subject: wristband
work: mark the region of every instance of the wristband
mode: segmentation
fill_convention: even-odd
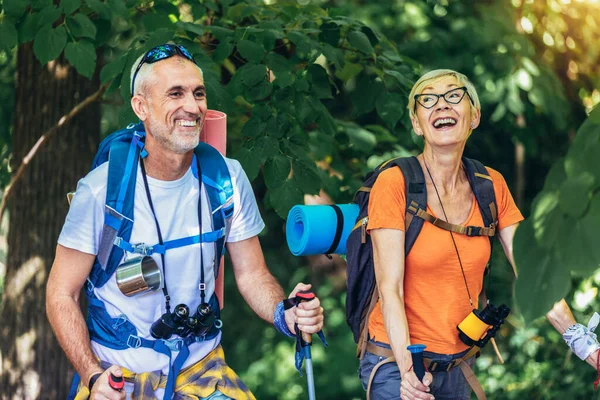
[[[88,385],[88,389],[91,394],[92,388],[93,386],[102,374],[103,373],[97,373],[90,377],[90,379]]]
[[[274,312],[274,325],[277,330],[283,334],[289,337],[296,337],[289,329],[286,323],[285,318],[284,301],[278,303],[276,308]]]
[[[585,360],[594,352],[600,349],[600,344],[597,339],[597,336],[594,332],[600,321],[600,315],[595,312],[593,316],[590,320],[587,327],[581,324],[575,324],[569,327],[563,335],[563,338],[567,344],[572,350],[581,360]]]

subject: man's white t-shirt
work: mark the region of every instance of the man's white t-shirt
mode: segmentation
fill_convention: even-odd
[[[98,251],[104,219],[108,163],[104,163],[80,180],[58,242],[62,246],[95,255]],[[181,179],[173,181],[162,181],[148,177],[151,198],[164,242],[199,234],[197,208],[199,185],[190,168]],[[103,301],[109,314],[114,318],[124,314],[137,329],[139,336],[153,340],[149,332],[151,326],[165,311],[165,299],[161,290],[127,297],[119,291],[114,274],[103,287],[94,289],[96,296]],[[166,282],[171,301],[171,310],[179,303],[188,305],[192,315],[200,303],[200,244],[195,244],[167,251],[165,256]],[[226,158],[232,181],[234,193],[234,212],[227,242],[235,242],[244,240],[259,234],[264,227],[249,180],[238,161]],[[168,375],[169,361],[168,357],[153,350],[144,348],[121,350],[113,350],[92,341],[92,349],[101,360],[124,367],[134,372],[142,372],[162,370],[164,375]],[[146,193],[141,172],[138,167],[134,208],[134,221],[130,244],[141,243],[152,245],[159,243],[155,221]],[[204,243],[202,247],[207,302],[214,291],[214,243]],[[201,360],[220,343],[221,333],[215,339],[189,345],[190,354],[183,367],[187,367]],[[212,220],[209,213],[209,204],[204,185],[202,191],[202,233],[212,232]],[[161,254],[152,254],[153,258],[162,270]],[[173,361],[178,353],[173,352]]]

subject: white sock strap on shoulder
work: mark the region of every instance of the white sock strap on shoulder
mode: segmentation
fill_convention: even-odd
[[[593,332],[600,323],[600,315],[597,313],[594,314],[588,323],[587,327],[578,323],[569,327],[563,335],[563,338],[567,344],[578,357],[583,360],[587,359],[592,353],[600,348],[600,344],[597,339],[597,335]]]

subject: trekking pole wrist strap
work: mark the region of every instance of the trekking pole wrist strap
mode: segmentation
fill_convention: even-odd
[[[286,336],[291,337],[295,337],[296,335],[290,331],[285,320],[285,313],[284,300],[278,303],[274,312],[274,325],[277,330]]]
[[[577,356],[582,360],[586,360],[589,356],[600,348],[600,344],[597,339],[597,336],[594,332],[600,321],[600,316],[598,313],[594,313],[587,326],[577,323],[569,327],[562,336],[566,343]]]

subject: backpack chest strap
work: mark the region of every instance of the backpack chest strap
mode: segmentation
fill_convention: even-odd
[[[411,214],[431,223],[435,226],[445,230],[469,236],[486,236],[491,237],[495,236],[496,230],[496,222],[489,227],[469,226],[458,225],[449,223],[441,219],[435,217],[419,207],[415,202],[412,202],[407,210],[407,214]]]
[[[155,253],[160,254],[165,254],[167,250],[184,247],[190,245],[201,243],[209,243],[216,242],[225,236],[225,228],[222,228],[215,231],[203,233],[201,237],[198,235],[167,241],[162,244],[157,244],[150,246],[143,243],[139,244],[132,244],[118,236],[115,240],[114,245],[128,252],[146,255],[151,255]]]

